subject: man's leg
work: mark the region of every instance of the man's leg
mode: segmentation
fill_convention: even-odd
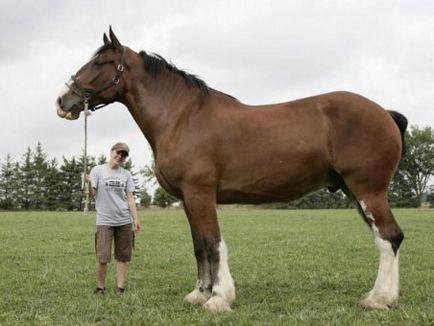
[[[117,261],[116,263],[117,277],[117,288],[119,288],[123,289],[124,287],[125,279],[126,279],[128,263],[126,262]]]
[[[114,243],[115,241],[115,257],[116,261],[117,281],[117,289],[124,289],[124,286],[127,274],[128,262],[131,260],[133,243],[133,233],[131,224],[121,226],[115,228]]]
[[[114,232],[113,228],[108,226],[97,226],[97,229],[95,238],[96,260],[96,273],[97,289],[105,289],[105,282],[108,262],[110,262],[111,258],[111,251]]]
[[[103,289],[105,288],[105,283],[107,267],[107,263],[101,263],[97,262],[96,265],[96,271],[97,287]]]

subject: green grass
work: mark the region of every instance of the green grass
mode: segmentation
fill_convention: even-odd
[[[207,325],[211,324],[238,325],[418,325],[434,324],[434,210],[395,210],[395,214],[406,235],[401,252],[401,303],[399,308],[389,311],[363,311],[358,305],[359,298],[373,286],[378,266],[378,254],[368,229],[353,210],[299,210],[219,209],[221,229],[229,249],[229,263],[237,288],[237,298],[231,313],[212,313],[183,302],[183,296],[192,290],[195,282],[196,270],[189,228],[182,210],[148,210],[140,212],[143,230],[136,239],[136,248],[128,277],[127,292],[121,299],[114,294],[114,264],[110,265],[108,277],[108,295],[102,298],[94,296],[94,214],[84,217],[82,213],[28,212],[0,213],[0,325]]]

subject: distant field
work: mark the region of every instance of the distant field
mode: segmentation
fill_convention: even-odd
[[[298,324],[325,325],[419,325],[434,325],[434,210],[402,209],[394,212],[406,236],[401,252],[401,305],[397,309],[389,311],[364,311],[358,307],[359,298],[373,286],[378,269],[378,253],[368,228],[353,210],[272,210],[223,208],[219,210],[221,229],[229,249],[229,263],[237,288],[237,299],[231,313],[211,313],[198,306],[192,306],[183,302],[183,296],[194,288],[196,268],[188,224],[182,210],[146,210],[140,212],[143,230],[136,239],[136,250],[130,267],[126,295],[120,298],[114,294],[114,272],[112,263],[108,277],[108,295],[102,298],[93,296],[94,280],[94,214],[45,212],[0,212],[0,325],[216,325],[291,325]]]

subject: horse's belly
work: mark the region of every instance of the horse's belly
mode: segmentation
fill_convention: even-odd
[[[326,168],[295,175],[284,175],[278,176],[276,172],[262,175],[254,174],[247,176],[246,175],[235,177],[229,181],[221,183],[217,190],[217,203],[249,203],[254,204],[281,201],[290,201],[301,197],[311,192],[328,185],[328,169],[324,169]]]

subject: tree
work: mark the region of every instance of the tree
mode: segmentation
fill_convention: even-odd
[[[134,170],[134,165],[131,158],[129,158],[124,162],[123,167],[123,168],[127,170],[131,173],[135,187],[135,189],[138,189],[139,187],[139,182],[137,177],[137,173]]]
[[[101,165],[107,163],[107,159],[105,155],[103,154],[101,154],[97,159],[97,165]]]
[[[19,163],[20,162],[15,162],[13,168],[13,173],[14,185],[15,189],[14,194],[15,197],[13,209],[18,209],[22,208],[21,204],[22,200],[20,192],[20,188],[19,184],[20,184],[21,171],[21,167]]]
[[[15,169],[14,170],[15,165],[10,155],[8,154],[5,159],[4,163],[1,164],[0,175],[0,208],[7,210],[12,209],[16,204],[16,199],[17,186],[16,182]]]
[[[43,149],[42,145],[39,141],[33,151],[29,146],[19,162],[14,162],[11,156],[7,155],[1,162],[0,167],[0,209],[46,209],[53,210],[59,208],[69,210],[79,210],[83,209],[84,193],[82,187],[82,176],[84,164],[84,155],[82,154],[78,159],[74,156],[70,159],[63,157],[60,167],[56,158],[50,160]],[[134,166],[131,159],[125,162],[124,168],[130,171],[137,188],[138,179],[134,176],[138,175],[133,170]],[[92,156],[87,156],[87,173],[96,165],[96,159]],[[102,164],[106,163],[106,159],[104,155],[98,157],[98,164]],[[141,188],[138,192],[142,192]]]
[[[61,178],[60,187],[61,190],[59,198],[59,206],[67,210],[81,210],[82,206],[82,192],[81,188],[82,182],[82,177],[83,167],[81,163],[73,156],[69,160],[63,156],[63,163],[60,169]]]
[[[34,187],[33,183],[34,171],[32,161],[32,156],[33,154],[29,146],[27,150],[23,156],[21,161],[19,173],[19,179],[17,191],[19,200],[20,200],[19,205],[24,209],[28,210],[32,207],[34,200]]]
[[[297,200],[293,203],[294,207],[299,208],[313,208],[317,209],[336,208],[347,208],[352,206],[352,202],[342,191],[338,191],[334,193],[329,192],[327,189],[322,189],[303,197]]]
[[[79,158],[80,159],[76,162],[77,166],[77,174],[79,169],[80,169],[79,176],[80,183],[79,188],[77,184],[76,195],[76,197],[79,198],[77,209],[79,210],[83,210],[84,209],[84,205],[86,198],[86,194],[84,188],[84,181],[83,177],[84,177],[83,173],[88,174],[89,174],[93,167],[97,166],[96,160],[94,156],[87,155],[86,158],[86,171],[84,171],[84,163],[85,156],[83,151]],[[91,204],[93,200],[90,195],[89,198],[89,209]],[[99,159],[102,159],[102,154]],[[102,163],[101,164],[105,164],[105,161]]]
[[[47,156],[43,150],[42,146],[40,142],[38,142],[32,156],[31,164],[33,169],[33,178],[32,182],[33,190],[33,200],[32,204],[33,208],[38,209],[46,208],[46,195],[47,185],[46,178],[48,173],[48,169]]]
[[[58,167],[58,163],[56,158],[52,158],[47,164],[47,170],[45,178],[45,202],[46,208],[50,210],[54,210],[58,208],[59,204],[60,195],[62,190],[61,186],[62,182],[61,176]]]
[[[417,197],[413,190],[409,179],[406,178],[404,173],[402,170],[398,170],[395,175],[391,185],[389,189],[389,201],[393,207],[417,207],[420,205]]]
[[[140,171],[141,174],[144,179],[144,181],[142,187],[142,198],[141,200],[145,202],[141,204],[143,207],[147,207],[151,204],[152,200],[151,196],[148,194],[146,190],[148,187],[152,189],[153,188],[157,185],[157,181],[155,173],[155,160],[153,157],[150,165],[145,165]],[[157,188],[155,192],[154,190],[154,199],[153,203],[155,204],[156,203],[155,198],[155,194],[156,194],[158,189]],[[159,193],[163,191],[161,190],[163,189],[159,190],[158,196],[163,196]],[[157,202],[160,201],[161,197],[160,199],[157,199]],[[163,201],[163,205],[165,205],[164,200]],[[149,204],[148,202],[149,199]]]
[[[338,208],[346,208],[351,207],[352,203],[351,200],[346,197],[342,191],[339,191],[335,193],[331,193],[326,189],[321,189],[296,200],[289,202],[284,202],[267,204],[261,205],[266,208],[285,209],[315,209]]]
[[[140,171],[145,180],[145,185],[149,183],[152,187],[153,186],[157,183],[155,171],[155,160],[153,157],[150,165],[147,165],[142,169]]]
[[[434,207],[434,186],[432,186],[431,185],[430,190],[427,196],[427,199],[428,203],[432,206],[430,207]]]
[[[407,152],[400,161],[399,169],[396,174],[390,191],[392,203],[405,206],[409,205],[416,206],[420,206],[423,193],[427,191],[428,184],[430,179],[434,174],[434,130],[429,127],[421,129],[417,126],[412,126],[410,131],[407,132],[405,138],[407,146],[406,150]]]
[[[141,206],[146,208],[150,206],[152,199],[152,198],[148,193],[146,190],[143,190],[141,194],[140,204]]]
[[[153,199],[153,203],[158,206],[164,208],[171,206],[174,203],[178,201],[179,200],[168,193],[162,188],[158,187],[155,192],[154,195]]]

